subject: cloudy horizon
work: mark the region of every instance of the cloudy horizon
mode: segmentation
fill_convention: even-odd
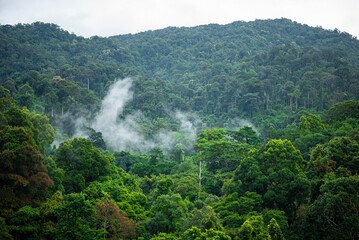
[[[359,15],[357,11],[359,7],[359,0],[305,0],[301,1],[287,0],[254,0],[250,1],[236,0],[199,0],[195,1],[187,0],[67,0],[58,1],[44,0],[14,0],[10,1],[0,0],[0,24],[34,23],[38,21],[57,24],[63,29],[84,37],[99,36],[105,37],[130,33],[133,34],[149,30],[156,30],[171,26],[176,27],[190,27],[209,24],[227,24],[237,21],[253,21],[257,19],[268,19],[287,18],[302,24],[306,24],[313,27],[320,26],[329,30],[337,29],[342,32],[346,32],[359,38]]]

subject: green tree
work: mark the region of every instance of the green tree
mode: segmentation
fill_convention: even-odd
[[[147,156],[143,155],[135,154],[131,154],[130,152],[126,151],[122,151],[120,152],[114,152],[115,164],[116,166],[121,168],[128,172],[129,172],[133,165],[136,163],[146,162],[147,160]]]
[[[6,223],[4,218],[0,217],[0,238],[6,240],[12,240],[14,239],[12,235],[9,232],[9,228]]]
[[[302,154],[304,159],[307,161],[311,160],[310,159],[311,151],[319,144],[323,144],[327,142],[328,142],[329,138],[328,134],[325,132],[309,132],[305,131],[305,132],[302,131],[300,135],[301,136],[294,137],[293,140],[293,145],[295,145]]]
[[[98,222],[98,227],[103,228],[103,238],[106,239],[134,239],[136,235],[136,226],[135,222],[128,219],[125,214],[121,213],[119,208],[113,200],[104,198],[106,199],[98,201],[96,205],[94,206],[95,210],[95,218]]]
[[[219,129],[213,128],[215,129],[210,129],[202,130],[202,132],[199,136],[197,140],[197,148],[200,148],[202,143],[206,143],[210,141],[214,141],[226,139],[225,138],[226,133],[224,129]]]
[[[78,85],[66,79],[64,79],[58,76],[55,76],[52,80],[52,84],[56,89],[58,98],[61,103],[61,116],[65,115],[64,114],[64,108],[65,104],[69,99],[69,97],[76,97],[78,93],[79,87]]]
[[[278,225],[277,221],[273,218],[272,218],[268,226],[268,232],[271,237],[272,240],[285,240],[285,239],[279,225]]]
[[[190,201],[194,201],[198,195],[200,191],[200,188],[198,184],[198,175],[189,173],[185,174],[184,173],[182,174],[174,175],[173,178],[174,187],[173,191],[176,193],[179,193],[182,197],[184,200],[187,196]]]
[[[146,224],[148,229],[152,234],[161,232],[168,233],[179,231],[182,227],[187,215],[188,210],[185,202],[184,202],[179,194],[172,195],[163,195],[158,197],[151,207],[151,210],[153,214],[152,218],[148,220]]]
[[[236,227],[240,227],[248,217],[248,215],[252,215],[256,212],[260,212],[262,209],[262,202],[263,204],[262,196],[254,192],[246,192],[242,197],[237,192],[224,196],[223,200],[215,204],[215,209],[221,218],[223,225],[232,228]]]
[[[268,230],[263,221],[263,217],[261,216],[253,216],[249,218],[248,218],[239,229],[238,234],[238,238],[241,239],[251,239],[255,240],[259,239],[263,240],[265,239],[270,240],[271,236],[269,235]]]
[[[327,174],[334,172],[339,176],[344,174],[345,175],[349,174],[348,170],[353,174],[359,173],[358,162],[359,164],[358,152],[359,154],[359,146],[358,142],[348,137],[335,137],[327,143],[322,145],[317,145],[313,150],[311,155],[310,170],[315,173],[318,177],[322,177]]]
[[[306,176],[303,173],[304,162],[299,151],[287,140],[271,140],[266,145],[263,153],[258,156],[261,163],[261,171],[267,174],[270,184],[267,187],[265,194],[263,195],[265,203],[268,207],[285,211],[293,214],[300,205],[306,202],[307,198],[309,195],[310,183]]]
[[[181,238],[177,237],[177,234],[167,233],[160,233],[156,235],[153,237],[149,239],[151,240],[181,240]],[[144,238],[138,238],[141,239],[146,239]]]
[[[287,218],[284,211],[270,209],[266,209],[262,212],[263,216],[264,222],[269,225],[271,220],[271,219],[275,219],[281,230],[281,231],[285,233],[289,228],[288,221],[287,223]]]
[[[2,163],[0,167],[1,181],[1,185],[0,194],[1,198],[0,203],[3,215],[8,211],[15,210],[24,205],[38,205],[45,199],[49,188],[53,183],[49,176],[46,168],[43,164],[44,157],[39,150],[38,146],[35,142],[32,132],[23,127],[12,127],[8,126],[0,131],[0,160]]]
[[[197,142],[195,146],[200,152],[199,158],[206,163],[206,168],[213,173],[219,170],[224,171],[229,171],[233,170],[240,164],[240,160],[244,158],[245,155],[252,147],[246,143],[236,142],[229,141],[229,140],[226,136],[226,132],[222,129],[208,129],[203,131],[201,135],[198,137]],[[247,136],[248,140],[251,137]]]
[[[56,211],[59,221],[57,225],[56,234],[56,239],[72,239],[76,240],[85,239],[94,239],[100,231],[94,229],[94,216],[95,210],[88,200],[85,200],[84,194],[75,193],[64,196],[63,204],[56,209]]]
[[[307,116],[304,115],[300,117],[299,128],[300,130],[304,130],[307,129],[312,132],[317,132],[325,129],[325,127],[320,118],[321,117],[313,114],[310,114]]]
[[[359,206],[359,198],[357,193],[359,192],[359,177],[349,177],[347,178],[341,178],[326,182],[326,183],[321,186],[319,196],[310,207],[305,216],[304,229],[303,234],[306,239],[357,239],[359,236],[359,218],[357,210]]]
[[[32,87],[31,88],[29,84],[24,84],[19,88],[18,93],[15,97],[16,101],[18,104],[18,105],[26,107],[30,109],[31,109],[34,103],[34,91]]]
[[[177,144],[176,147],[171,151],[173,158],[173,160],[177,162],[177,163],[181,163],[185,161],[185,153]]]
[[[89,183],[98,179],[102,176],[106,176],[110,174],[113,166],[113,157],[101,153],[99,149],[95,148],[90,140],[80,138],[76,138],[62,142],[58,149],[55,156],[55,159],[57,166],[65,171],[65,175],[63,183],[66,192],[70,193],[73,192],[81,192]]]
[[[347,101],[341,102],[334,105],[328,110],[327,114],[329,119],[333,121],[342,121],[346,119],[347,118],[359,118],[359,102],[355,100],[349,100]]]
[[[50,239],[54,239],[56,234],[57,228],[56,230],[56,225],[59,220],[58,215],[56,211],[63,203],[63,196],[61,192],[57,190],[51,197],[47,198],[45,202],[43,202],[39,208],[40,212],[41,220],[43,224],[42,226],[42,230],[45,237]]]
[[[48,119],[45,115],[43,117],[42,115],[31,112],[25,108],[21,111],[27,115],[29,116],[29,120],[30,120],[32,124],[34,129],[37,129],[34,132],[35,137],[38,144],[42,153],[44,153],[44,151],[45,147],[49,147],[51,143],[55,140],[55,137],[54,130]]]
[[[100,132],[96,132],[94,129],[90,128],[86,128],[88,133],[89,134],[88,139],[92,141],[93,146],[101,150],[102,151],[106,150],[107,148],[105,141],[103,140],[102,133]]]
[[[122,213],[126,213],[127,217],[138,222],[147,219],[150,212],[145,208],[147,204],[147,198],[139,187],[137,182],[134,176],[129,175],[121,169],[119,169],[118,173],[113,175],[105,180],[100,182],[98,181],[91,182],[88,187],[83,190],[82,193],[86,194],[86,198],[92,202],[92,203],[96,203],[97,200],[106,198],[110,198],[114,200]]]
[[[213,141],[203,145],[204,151],[202,152],[202,156],[206,164],[206,168],[213,173],[219,170],[224,171],[233,171],[239,165],[241,160],[245,157],[246,153],[253,147],[247,144],[237,143],[226,141]]]
[[[212,229],[217,230],[223,230],[223,228],[220,223],[218,215],[214,212],[213,208],[207,205],[208,206],[205,206],[201,209],[195,209],[191,212],[189,217],[187,221],[184,225],[183,230],[186,230],[192,228],[190,227],[195,227],[199,228],[202,232],[206,230]]]
[[[45,105],[45,109],[47,113],[50,112],[50,116],[53,117],[54,117],[55,113],[55,109],[59,99],[54,90],[53,89],[46,93],[45,99],[46,103]]]
[[[310,191],[310,182],[303,171],[305,164],[300,152],[295,148],[289,140],[282,140],[271,140],[263,147],[258,151],[254,151],[250,153],[246,160],[242,161],[241,165],[237,169],[233,178],[226,187],[231,191],[237,188],[240,192],[247,191],[254,191],[263,196],[264,205],[269,208],[273,209],[282,210],[286,212],[290,218],[294,218],[297,210],[299,206],[307,202]],[[235,184],[241,184],[238,186]]]
[[[54,184],[53,185],[49,190],[50,190],[50,193],[54,193],[57,191],[64,191],[63,180],[65,176],[65,173],[63,169],[57,167],[57,165],[55,161],[50,157],[46,157],[44,161],[45,162],[43,162],[47,169],[49,177],[53,180]]]
[[[163,177],[156,181],[156,186],[157,194],[155,195],[159,196],[164,195],[168,195],[172,193],[172,190],[174,185],[174,181],[169,177]]]
[[[40,216],[40,212],[38,208],[33,208],[29,206],[24,206],[14,213],[10,220],[10,224],[9,228],[11,232],[15,239],[31,239],[35,240],[40,238],[42,233],[42,229]]]
[[[212,228],[207,230],[204,232],[203,232],[199,229],[197,227],[193,226],[192,228],[185,231],[182,236],[183,236],[183,239],[188,240],[203,240],[207,239],[214,240],[231,240],[231,237],[225,234],[224,232],[212,229]]]
[[[250,223],[248,222],[250,221],[245,221],[240,228],[238,234],[240,238],[241,239],[246,240],[250,240],[254,239],[252,235],[253,234],[253,230],[254,230]]]
[[[236,142],[245,143],[253,145],[259,143],[259,138],[255,130],[252,129],[254,128],[247,126],[241,127],[238,131],[232,130],[227,131],[227,135],[228,135]]]
[[[167,175],[171,173],[172,168],[176,165],[176,162],[172,161],[165,161],[166,156],[163,154],[162,150],[158,148],[153,148],[151,152],[150,156],[146,158],[143,158],[144,162],[138,162],[132,165],[131,168],[130,173],[135,174],[141,177],[153,175],[167,174]]]
[[[242,160],[240,164],[237,168],[234,173],[233,178],[226,182],[222,188],[224,192],[228,194],[230,193],[237,192],[243,195],[246,191],[255,192],[261,194],[265,194],[266,187],[269,183],[268,177],[262,172],[258,162],[256,159],[259,151],[251,151],[246,158]]]

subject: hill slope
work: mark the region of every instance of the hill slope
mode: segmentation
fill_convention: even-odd
[[[84,108],[96,110],[92,106],[105,96],[108,88],[116,78],[131,76],[136,78],[133,86],[134,100],[126,106],[125,114],[140,109],[149,119],[168,118],[168,111],[179,110],[196,112],[208,126],[226,126],[234,118],[247,118],[264,127],[282,127],[298,119],[297,115],[301,110],[319,113],[337,102],[350,99],[358,99],[358,92],[359,41],[348,34],[311,27],[284,19],[258,20],[251,22],[236,22],[225,25],[214,24],[188,28],[177,28],[171,27],[155,31],[149,31],[132,35],[121,35],[108,38],[94,37],[88,39],[71,34],[53,24],[35,23],[28,25],[0,26],[0,44],[1,58],[0,79],[2,86],[10,90],[18,103],[44,112],[54,117],[65,112],[77,113]],[[59,76],[66,81],[54,81],[53,76]]]

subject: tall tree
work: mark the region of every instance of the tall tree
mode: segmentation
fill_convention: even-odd
[[[97,180],[101,176],[105,176],[111,173],[111,170],[113,166],[113,157],[101,153],[99,149],[95,148],[90,140],[80,138],[76,138],[62,142],[56,153],[55,159],[57,166],[65,171],[65,177],[63,182],[66,192],[80,192],[91,182]]]
[[[40,149],[42,149],[39,144],[39,129],[35,128],[30,119],[28,112],[20,110],[8,101],[7,104],[2,106],[3,114],[3,124],[0,130],[0,175],[1,187],[0,192],[1,198],[0,202],[3,215],[8,216],[12,210],[16,210],[25,204],[36,205],[40,204],[46,197],[48,189],[53,183],[49,177],[46,168],[43,163],[44,157]]]
[[[319,196],[310,207],[306,215],[304,224],[305,230],[303,234],[306,239],[347,239],[353,240],[359,238],[359,215],[358,217],[359,199],[358,195],[359,189],[359,179],[356,175],[355,177],[341,178],[326,182],[320,189],[320,194]]]
[[[75,240],[88,239],[94,239],[98,235],[99,231],[94,228],[94,215],[95,211],[93,207],[89,201],[85,199],[84,194],[73,193],[65,196],[64,195],[63,204],[56,209],[59,220],[56,231],[56,239],[71,239]]]
[[[98,202],[95,206],[95,217],[99,222],[99,227],[103,227],[103,239],[134,239],[136,235],[136,226],[135,222],[128,219],[125,213],[121,213],[119,208],[113,200],[107,199],[103,199]]]

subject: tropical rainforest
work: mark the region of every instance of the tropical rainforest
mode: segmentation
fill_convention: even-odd
[[[279,239],[359,239],[359,41],[348,33],[304,25],[287,19],[240,21],[225,25],[212,24],[194,27],[169,27],[164,29],[104,38],[97,36],[86,38],[70,33],[54,24],[38,22],[30,24],[0,25],[0,239],[172,239],[196,240],[203,239]]]

